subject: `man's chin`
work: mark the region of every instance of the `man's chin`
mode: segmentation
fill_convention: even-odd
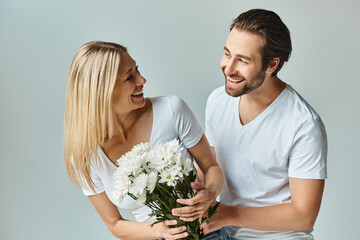
[[[225,90],[227,94],[233,97],[238,97],[242,95],[241,90],[239,89],[235,89],[230,87],[226,85],[225,86]]]

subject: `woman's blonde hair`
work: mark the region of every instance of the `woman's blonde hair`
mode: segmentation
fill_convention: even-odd
[[[112,108],[111,102],[113,89],[117,78],[120,61],[122,54],[127,51],[125,47],[114,43],[93,41],[85,44],[78,51],[73,59],[68,76],[65,109],[64,125],[65,143],[65,163],[68,174],[72,182],[81,186],[89,186],[92,191],[95,191],[95,186],[90,176],[90,167],[91,159],[96,155],[98,147],[114,135],[114,128]]]

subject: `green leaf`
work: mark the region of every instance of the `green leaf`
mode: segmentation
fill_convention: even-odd
[[[209,207],[208,212],[208,218],[209,218],[215,214],[218,207],[220,203],[221,202],[217,202],[214,206]]]
[[[176,217],[170,214],[166,214],[165,216],[170,220],[176,219]]]

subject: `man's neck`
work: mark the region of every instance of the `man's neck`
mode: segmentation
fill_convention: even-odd
[[[242,124],[244,125],[252,121],[266,109],[280,94],[285,88],[287,84],[276,77],[271,77],[266,79],[262,85],[257,89],[245,95],[241,96],[239,106],[239,116]]]

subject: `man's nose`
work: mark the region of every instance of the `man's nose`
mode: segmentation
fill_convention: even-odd
[[[236,73],[237,72],[236,67],[236,62],[233,60],[231,60],[227,62],[224,69],[224,73],[227,75],[231,75]]]

